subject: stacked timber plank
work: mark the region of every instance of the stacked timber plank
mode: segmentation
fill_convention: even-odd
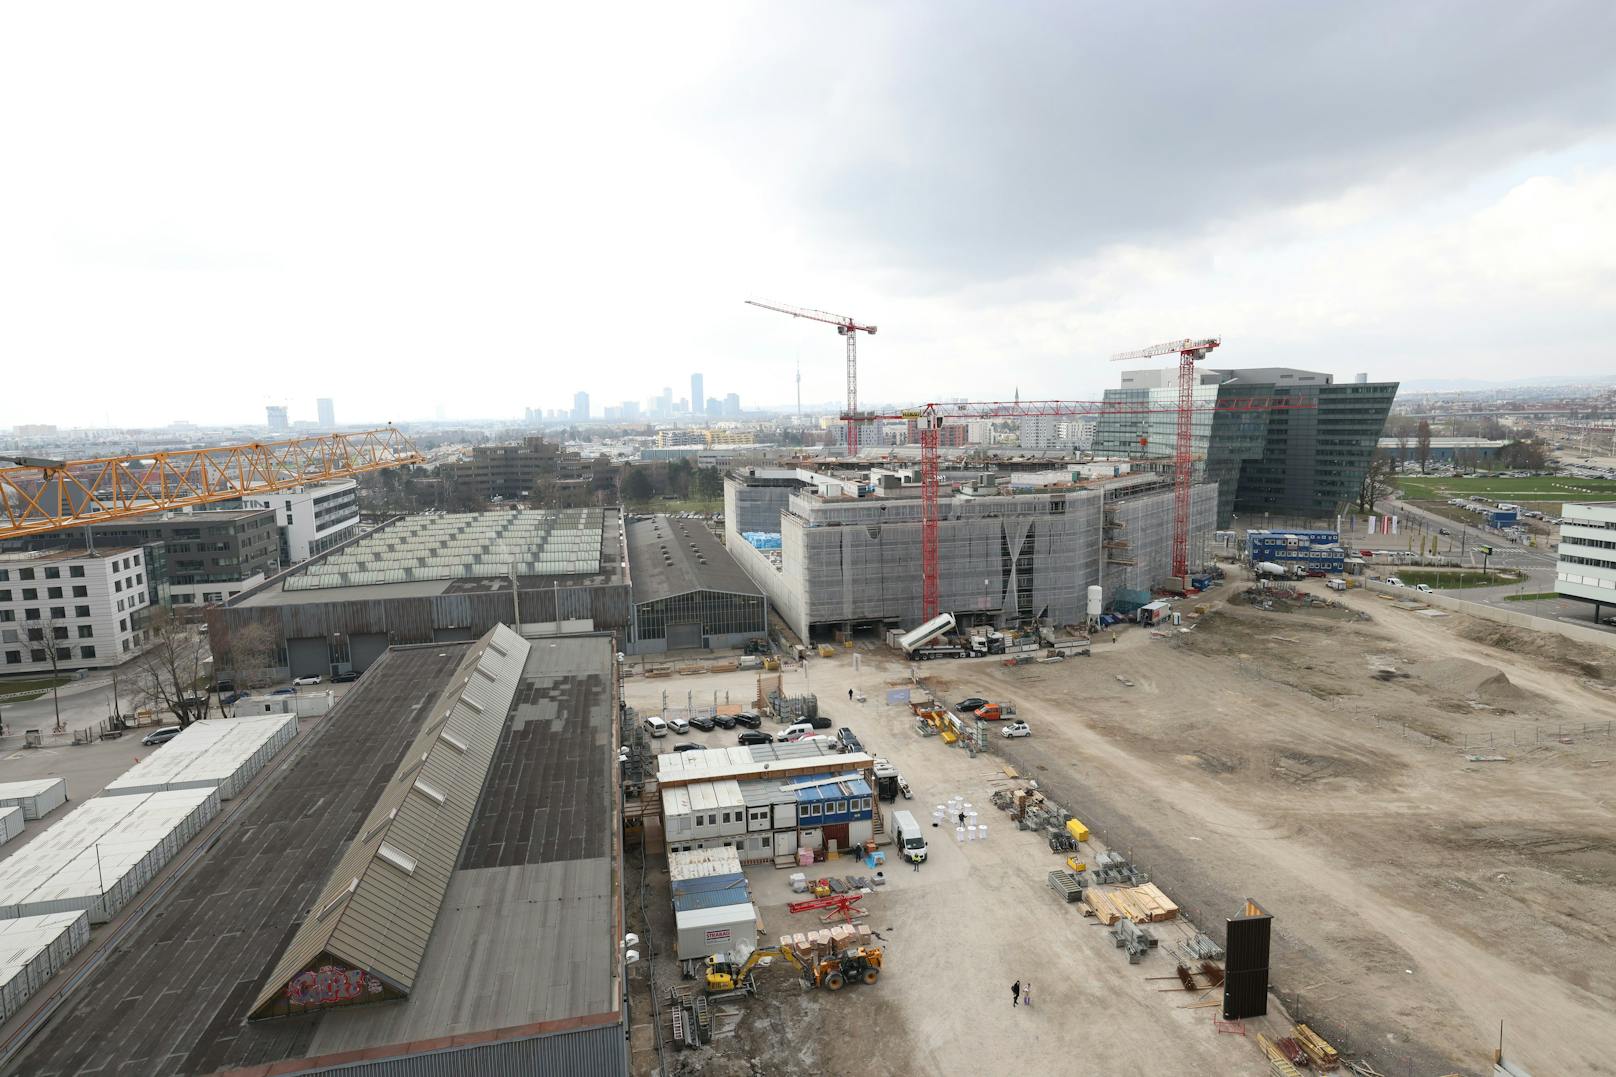
[[[1285,1056],[1283,1052],[1263,1034],[1259,1033],[1256,1037],[1260,1048],[1264,1053],[1273,1072],[1281,1077],[1300,1077],[1300,1073]]]
[[[1321,1071],[1335,1070],[1340,1064],[1339,1054],[1333,1047],[1304,1024],[1299,1023],[1294,1026],[1295,1037],[1298,1044],[1307,1055],[1312,1064]]]
[[[1147,883],[1140,886],[1120,889],[1111,894],[1112,900],[1123,913],[1136,922],[1158,922],[1177,918],[1180,909],[1153,883]]]
[[[1093,888],[1084,889],[1082,897],[1084,903],[1095,917],[1103,924],[1109,926],[1115,924],[1123,915],[1112,901],[1112,896]]]

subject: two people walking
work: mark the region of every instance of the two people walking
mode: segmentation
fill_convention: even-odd
[[[1013,1006],[1020,1005],[1031,1006],[1030,994],[1030,981],[1024,983],[1018,980],[1011,986]]]

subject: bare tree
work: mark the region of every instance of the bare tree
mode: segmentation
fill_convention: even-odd
[[[43,651],[51,668],[51,690],[55,715],[53,732],[61,734],[65,728],[60,712],[58,688],[61,678],[60,663],[71,659],[71,645],[69,641],[69,627],[57,618],[50,617],[27,629],[27,637],[33,651]]]
[[[226,660],[238,687],[258,687],[266,682],[264,672],[271,667],[276,647],[274,635],[266,624],[252,623],[236,629],[221,641],[219,637],[221,619],[217,619],[209,637],[216,650],[215,661]]]
[[[1426,472],[1431,450],[1431,428],[1428,420],[1421,418],[1418,423],[1416,435],[1416,441],[1417,457],[1422,475]]]
[[[205,648],[190,628],[175,617],[172,611],[166,608],[153,609],[149,629],[150,643],[136,663],[139,695],[157,710],[166,710],[176,715],[182,728],[207,715],[211,699],[206,690]]]
[[[1375,501],[1384,494],[1389,492],[1391,475],[1395,472],[1395,459],[1388,453],[1377,451],[1372,456],[1360,486],[1357,502],[1359,512],[1366,513],[1373,511]]]

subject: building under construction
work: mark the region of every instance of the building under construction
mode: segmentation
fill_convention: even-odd
[[[1087,616],[1087,588],[1099,584],[1106,602],[1161,586],[1170,575],[1174,509],[1171,475],[1152,473],[1111,476],[1113,469],[1071,464],[1030,473],[945,472],[938,527],[940,611],[953,613],[962,625],[1007,625],[1036,620],[1046,624],[1082,624]],[[804,640],[827,638],[838,633],[912,628],[923,620],[922,508],[919,484],[911,473],[884,470],[839,474],[793,469],[747,468],[726,478],[726,527],[730,551],[786,623]],[[1190,528],[1191,567],[1203,565],[1218,501],[1216,483],[1193,487]]]

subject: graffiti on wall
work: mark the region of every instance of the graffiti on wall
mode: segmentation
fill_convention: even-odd
[[[288,984],[287,993],[290,1004],[296,1007],[312,1007],[346,1003],[360,999],[364,993],[379,994],[383,989],[382,981],[366,977],[365,971],[329,965],[315,969],[310,969],[293,978]]]

